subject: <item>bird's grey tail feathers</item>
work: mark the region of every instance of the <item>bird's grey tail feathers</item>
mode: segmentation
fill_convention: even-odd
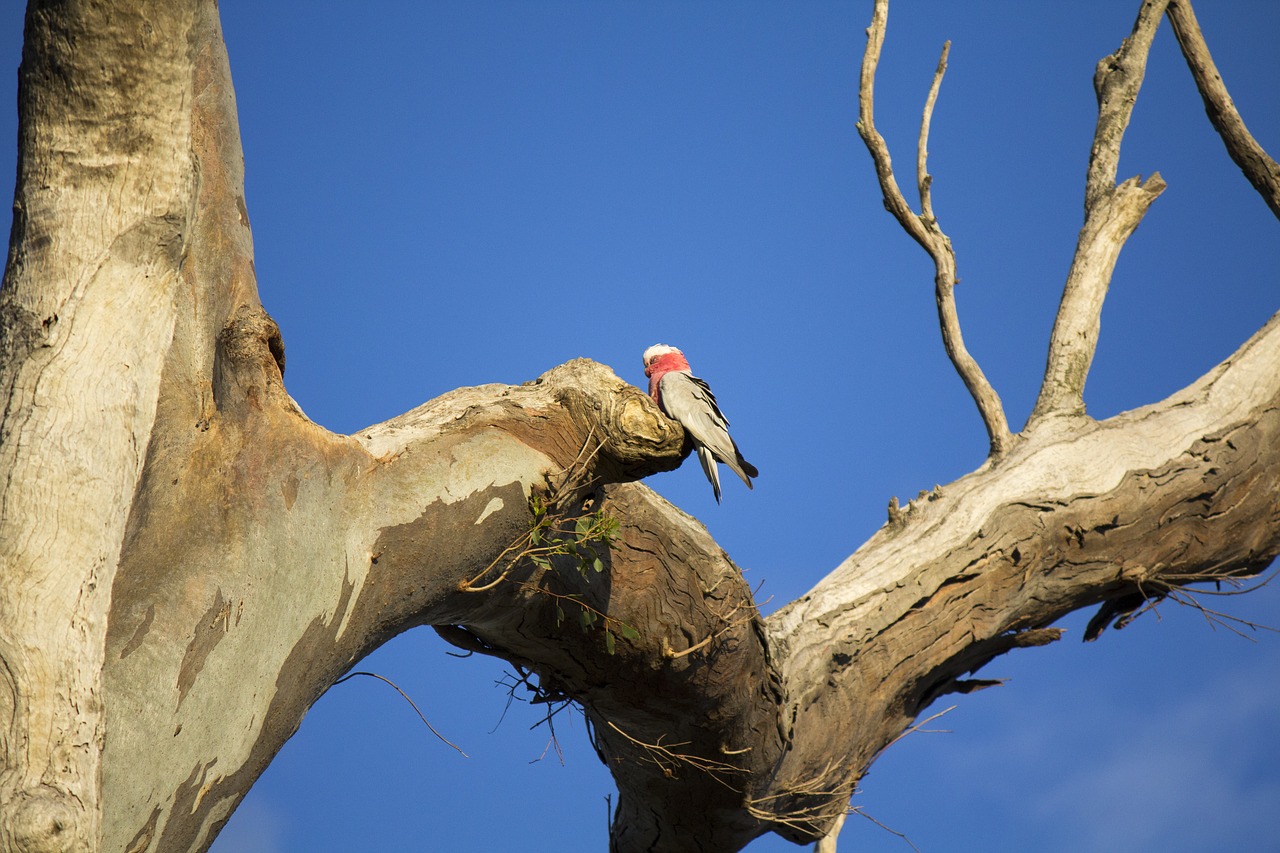
[[[717,461],[714,455],[708,448],[699,444],[696,448],[702,468],[713,487],[714,495],[717,503],[721,503],[721,488],[718,473]]]
[[[721,460],[709,449],[702,445],[698,445],[697,450],[700,462],[705,473],[712,486],[717,503],[721,503],[721,487],[718,474],[718,461],[722,461],[736,474],[740,477],[749,490],[754,488],[751,478],[760,476],[757,468],[745,460],[735,449],[736,460]]]

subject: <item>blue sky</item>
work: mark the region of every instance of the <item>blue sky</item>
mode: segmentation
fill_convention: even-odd
[[[525,381],[572,357],[590,356],[641,385],[640,352],[655,341],[679,345],[716,391],[745,455],[763,472],[753,493],[730,480],[720,507],[695,464],[650,479],[651,486],[704,521],[773,609],[810,588],[884,522],[886,502],[954,479],[982,463],[986,440],[974,407],[943,353],[935,321],[931,264],[882,209],[869,160],[854,130],[856,79],[870,2],[494,2],[221,3],[237,91],[261,298],[285,333],[289,391],[319,424],[350,433],[461,385]],[[1068,618],[1063,643],[998,659],[983,672],[1009,685],[955,700],[956,710],[891,748],[866,778],[855,804],[926,851],[1274,849],[1280,798],[1280,634],[1243,639],[1168,605],[1091,645],[1078,643],[1087,614]],[[1082,216],[1082,181],[1095,112],[1092,69],[1128,33],[1138,2],[897,2],[893,6],[877,92],[877,118],[903,175],[910,175],[919,113],[943,40],[954,42],[930,141],[935,210],[959,252],[959,312],[967,341],[1019,427],[1034,401],[1056,304]],[[438,743],[390,687],[367,678],[338,685],[317,704],[213,847],[216,852],[605,849],[609,781],[571,711],[556,717],[560,761],[534,707],[507,703],[500,663],[452,658],[429,630],[401,635],[361,665],[395,680],[469,759]],[[1278,223],[1222,152],[1166,25],[1160,30],[1122,158],[1121,178],[1159,170],[1169,185],[1123,253],[1108,301],[1086,403],[1099,418],[1162,398],[1217,364],[1277,309]],[[1238,0],[1197,9],[1226,82],[1256,137],[1280,154],[1280,3]],[[13,105],[22,16],[11,2],[0,10],[0,82]],[[1243,618],[1280,626],[1280,586],[1215,604]],[[849,850],[907,852],[902,840],[854,816],[844,832]],[[0,112],[0,159],[13,164],[13,107]],[[796,849],[768,837],[752,853]]]

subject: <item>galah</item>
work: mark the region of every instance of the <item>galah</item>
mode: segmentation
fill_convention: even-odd
[[[752,488],[751,477],[758,477],[758,470],[744,459],[728,430],[729,423],[720,410],[713,394],[705,381],[692,375],[688,361],[679,349],[662,344],[657,344],[644,351],[643,358],[645,373],[650,380],[649,393],[664,413],[680,423],[691,437],[704,471],[713,488],[717,503],[722,499],[717,462],[723,462],[742,479],[748,488]]]

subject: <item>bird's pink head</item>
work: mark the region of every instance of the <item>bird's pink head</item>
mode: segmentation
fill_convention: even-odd
[[[661,344],[655,344],[644,351],[643,358],[646,376],[650,379],[649,391],[650,395],[657,403],[661,404],[658,386],[662,376],[669,372],[676,371],[690,372],[689,364],[683,353],[677,348]]]

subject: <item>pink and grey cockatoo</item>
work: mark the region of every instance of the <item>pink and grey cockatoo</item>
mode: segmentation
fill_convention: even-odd
[[[691,437],[704,471],[713,488],[717,503],[722,499],[717,462],[723,462],[742,479],[748,488],[752,488],[751,477],[758,477],[758,470],[744,459],[728,431],[729,423],[720,410],[713,394],[705,381],[691,374],[689,363],[679,349],[661,343],[648,348],[643,355],[645,373],[650,379],[649,393],[665,414],[679,422]]]

